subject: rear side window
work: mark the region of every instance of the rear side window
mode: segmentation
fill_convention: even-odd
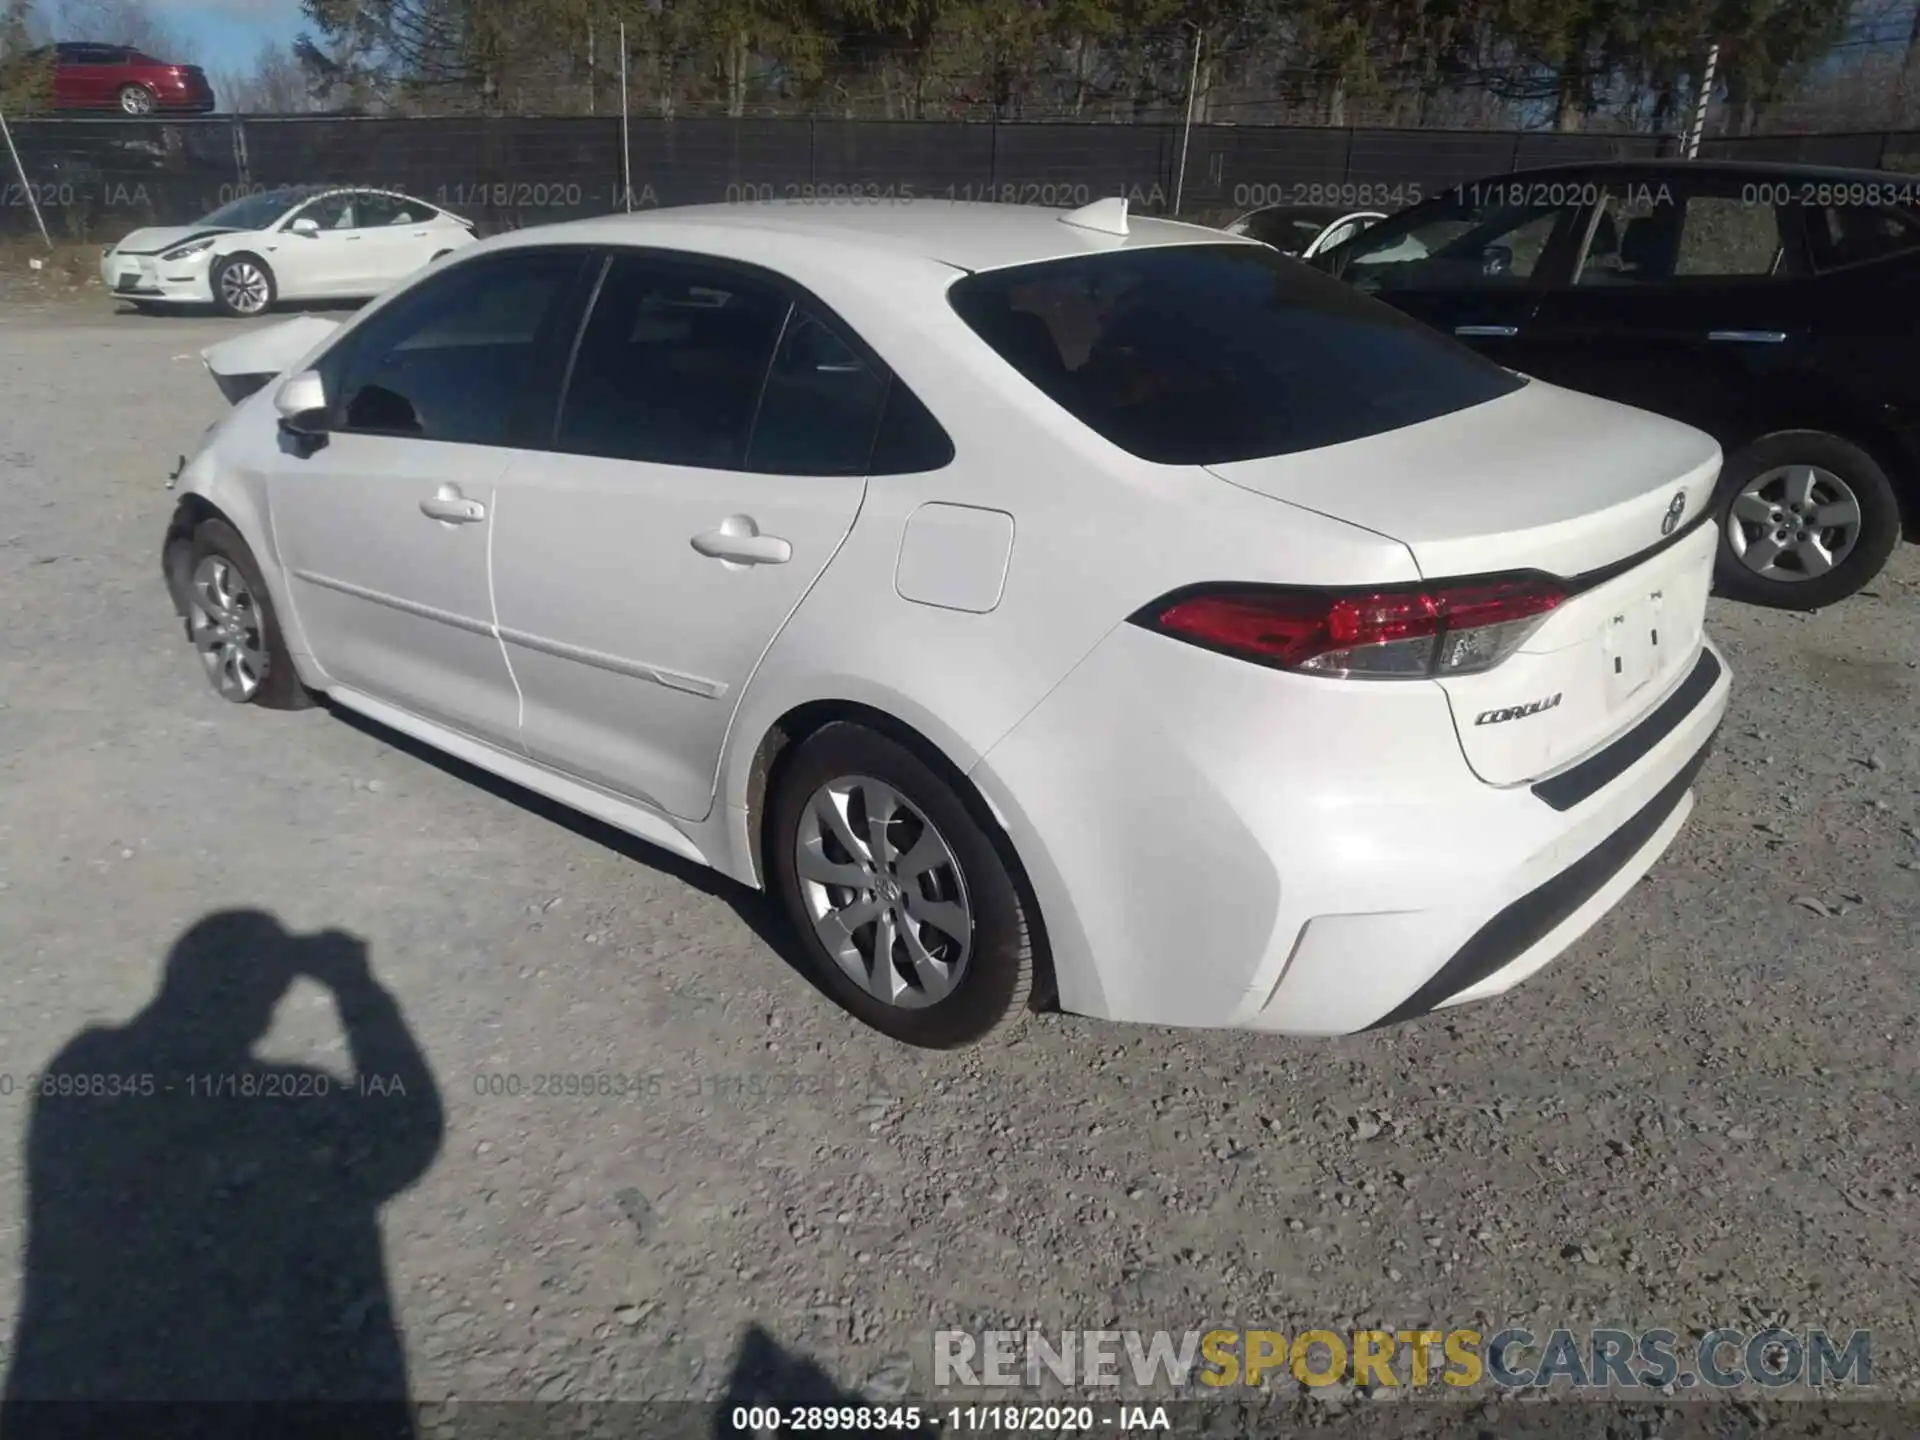
[[[1891,206],[1859,205],[1831,205],[1808,208],[1807,217],[1809,244],[1814,264],[1822,270],[1863,263],[1920,248],[1920,212]]]
[[[790,307],[787,297],[774,287],[717,267],[647,256],[623,256],[612,261],[579,344],[553,448],[575,454],[711,469],[742,469],[757,405]]]
[[[762,473],[800,475],[858,475],[866,472],[888,379],[852,348],[826,321],[800,305],[794,307],[781,338],[760,399],[745,468]]]
[[[1498,398],[1519,388],[1525,381],[1451,339],[1307,267],[1252,245],[1198,245],[1134,250],[985,272],[957,281],[948,295],[965,322],[1028,380],[1090,428],[1138,457],[1165,464],[1216,464],[1314,449],[1399,429]]]
[[[1672,272],[1677,279],[1693,276],[1771,276],[1780,267],[1786,247],[1778,210],[1774,205],[1750,204],[1741,196],[1695,195],[1686,200]]]

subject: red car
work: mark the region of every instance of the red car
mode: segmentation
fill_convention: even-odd
[[[127,46],[96,43],[60,43],[21,57],[25,63],[52,61],[52,107],[57,110],[115,110],[134,117],[166,112],[204,113],[215,109],[215,96],[200,66],[170,64]]]

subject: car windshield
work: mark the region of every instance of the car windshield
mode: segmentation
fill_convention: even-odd
[[[1526,382],[1451,338],[1263,246],[1198,244],[1135,249],[985,272],[955,282],[948,296],[962,319],[1025,377],[1083,423],[1136,456],[1165,464],[1217,464],[1294,452],[1351,441],[1435,418],[1509,394]]]
[[[237,198],[202,217],[196,224],[200,226],[250,230],[264,229],[274,223],[302,197],[292,191],[271,191]]]

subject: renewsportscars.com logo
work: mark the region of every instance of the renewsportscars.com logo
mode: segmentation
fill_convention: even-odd
[[[1855,1330],[1841,1343],[1825,1331],[1716,1329],[1694,1338],[1671,1330],[1557,1329],[1543,1333],[1512,1327],[1491,1333],[1474,1329],[1334,1330],[1084,1331],[940,1331],[934,1333],[933,1380],[937,1387],[1033,1388],[1048,1383],[1080,1388],[1248,1387],[1293,1380],[1314,1388],[1343,1383],[1380,1388],[1477,1387],[1667,1392],[1707,1389],[1872,1386],[1872,1332]]]

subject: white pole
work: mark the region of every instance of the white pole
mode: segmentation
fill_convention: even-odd
[[[0,137],[4,137],[20,182],[22,192],[26,197],[46,247],[50,252],[53,248],[42,213],[5,119],[4,113],[0,111]]]
[[[597,113],[597,99],[596,95],[597,85],[595,42],[596,37],[594,20],[590,17],[588,21],[587,48],[588,92],[588,106],[590,114]]]
[[[1719,48],[1717,43],[1710,47],[1698,96],[1695,114],[1687,143],[1686,156],[1689,160],[1696,159],[1702,139],[1716,71]]]
[[[633,207],[631,170],[628,88],[628,49],[625,24],[623,19],[619,26],[620,60],[621,114],[624,208],[630,213]]]
[[[1197,78],[1202,36],[1199,26],[1195,26],[1192,64],[1180,156],[1176,181],[1176,189],[1171,217],[1177,219],[1180,212],[1184,186],[1184,181],[1197,87]]]

